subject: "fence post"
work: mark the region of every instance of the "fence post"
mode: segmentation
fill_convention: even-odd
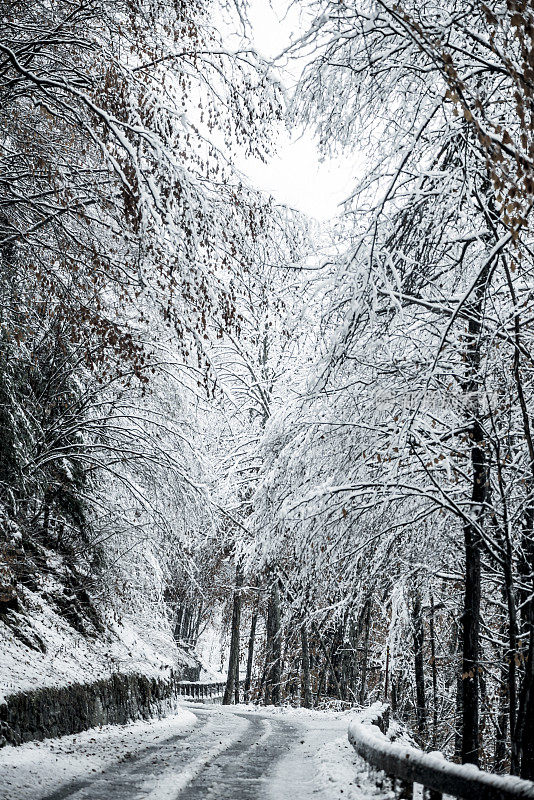
[[[413,800],[413,784],[410,782],[394,779],[396,794],[398,800]]]

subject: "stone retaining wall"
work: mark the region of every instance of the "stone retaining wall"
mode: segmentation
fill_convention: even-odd
[[[163,716],[172,710],[179,695],[179,680],[198,680],[199,669],[190,668],[183,671],[181,675],[172,674],[170,678],[157,678],[136,674],[119,674],[88,684],[75,684],[59,687],[45,687],[8,696],[0,708],[0,747],[9,744],[16,745],[27,741],[76,733],[96,726],[110,724],[122,724],[135,720]]]

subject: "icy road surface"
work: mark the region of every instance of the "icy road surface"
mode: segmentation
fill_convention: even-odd
[[[347,742],[348,715],[344,714],[253,708],[245,706],[228,707],[187,704],[187,709],[163,720],[94,729],[80,734],[0,750],[0,800],[163,800],[319,800],[377,798],[382,797],[368,780],[365,768]]]

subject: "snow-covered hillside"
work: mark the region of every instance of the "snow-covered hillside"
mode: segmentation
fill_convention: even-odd
[[[183,669],[196,669],[199,662],[174,642],[166,620],[162,619],[123,618],[119,620],[110,614],[106,620],[105,632],[92,635],[80,634],[39,595],[26,590],[27,614],[9,613],[9,625],[0,619],[0,698],[18,692],[46,686],[60,686],[72,683],[88,683],[118,672],[123,673],[137,672],[150,677],[166,677],[172,667],[178,674]]]

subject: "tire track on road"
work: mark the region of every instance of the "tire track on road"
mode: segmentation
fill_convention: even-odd
[[[274,766],[287,753],[288,749],[295,741],[297,729],[292,725],[275,720],[243,714],[235,713],[234,717],[245,718],[249,724],[246,740],[239,740],[227,748],[208,764],[204,770],[177,795],[177,800],[200,800],[204,798],[213,798],[213,800],[258,800],[266,795],[268,782]]]
[[[218,735],[222,745],[221,732],[217,725],[217,717],[206,712],[202,709],[195,708],[194,712],[199,722],[192,729],[180,730],[177,734],[123,756],[115,763],[96,775],[71,782],[52,793],[45,796],[42,800],[111,800],[138,800],[149,797],[152,790],[172,764],[174,773],[177,766],[181,772],[185,770],[192,760],[192,754],[199,752],[209,758],[206,745]]]
[[[265,795],[269,776],[278,760],[285,755],[296,737],[296,728],[290,724],[253,714],[220,712],[216,707],[206,708],[193,707],[199,722],[196,726],[128,755],[92,778],[85,778],[71,783],[46,796],[43,800],[203,800],[208,797],[217,800],[257,800]]]

